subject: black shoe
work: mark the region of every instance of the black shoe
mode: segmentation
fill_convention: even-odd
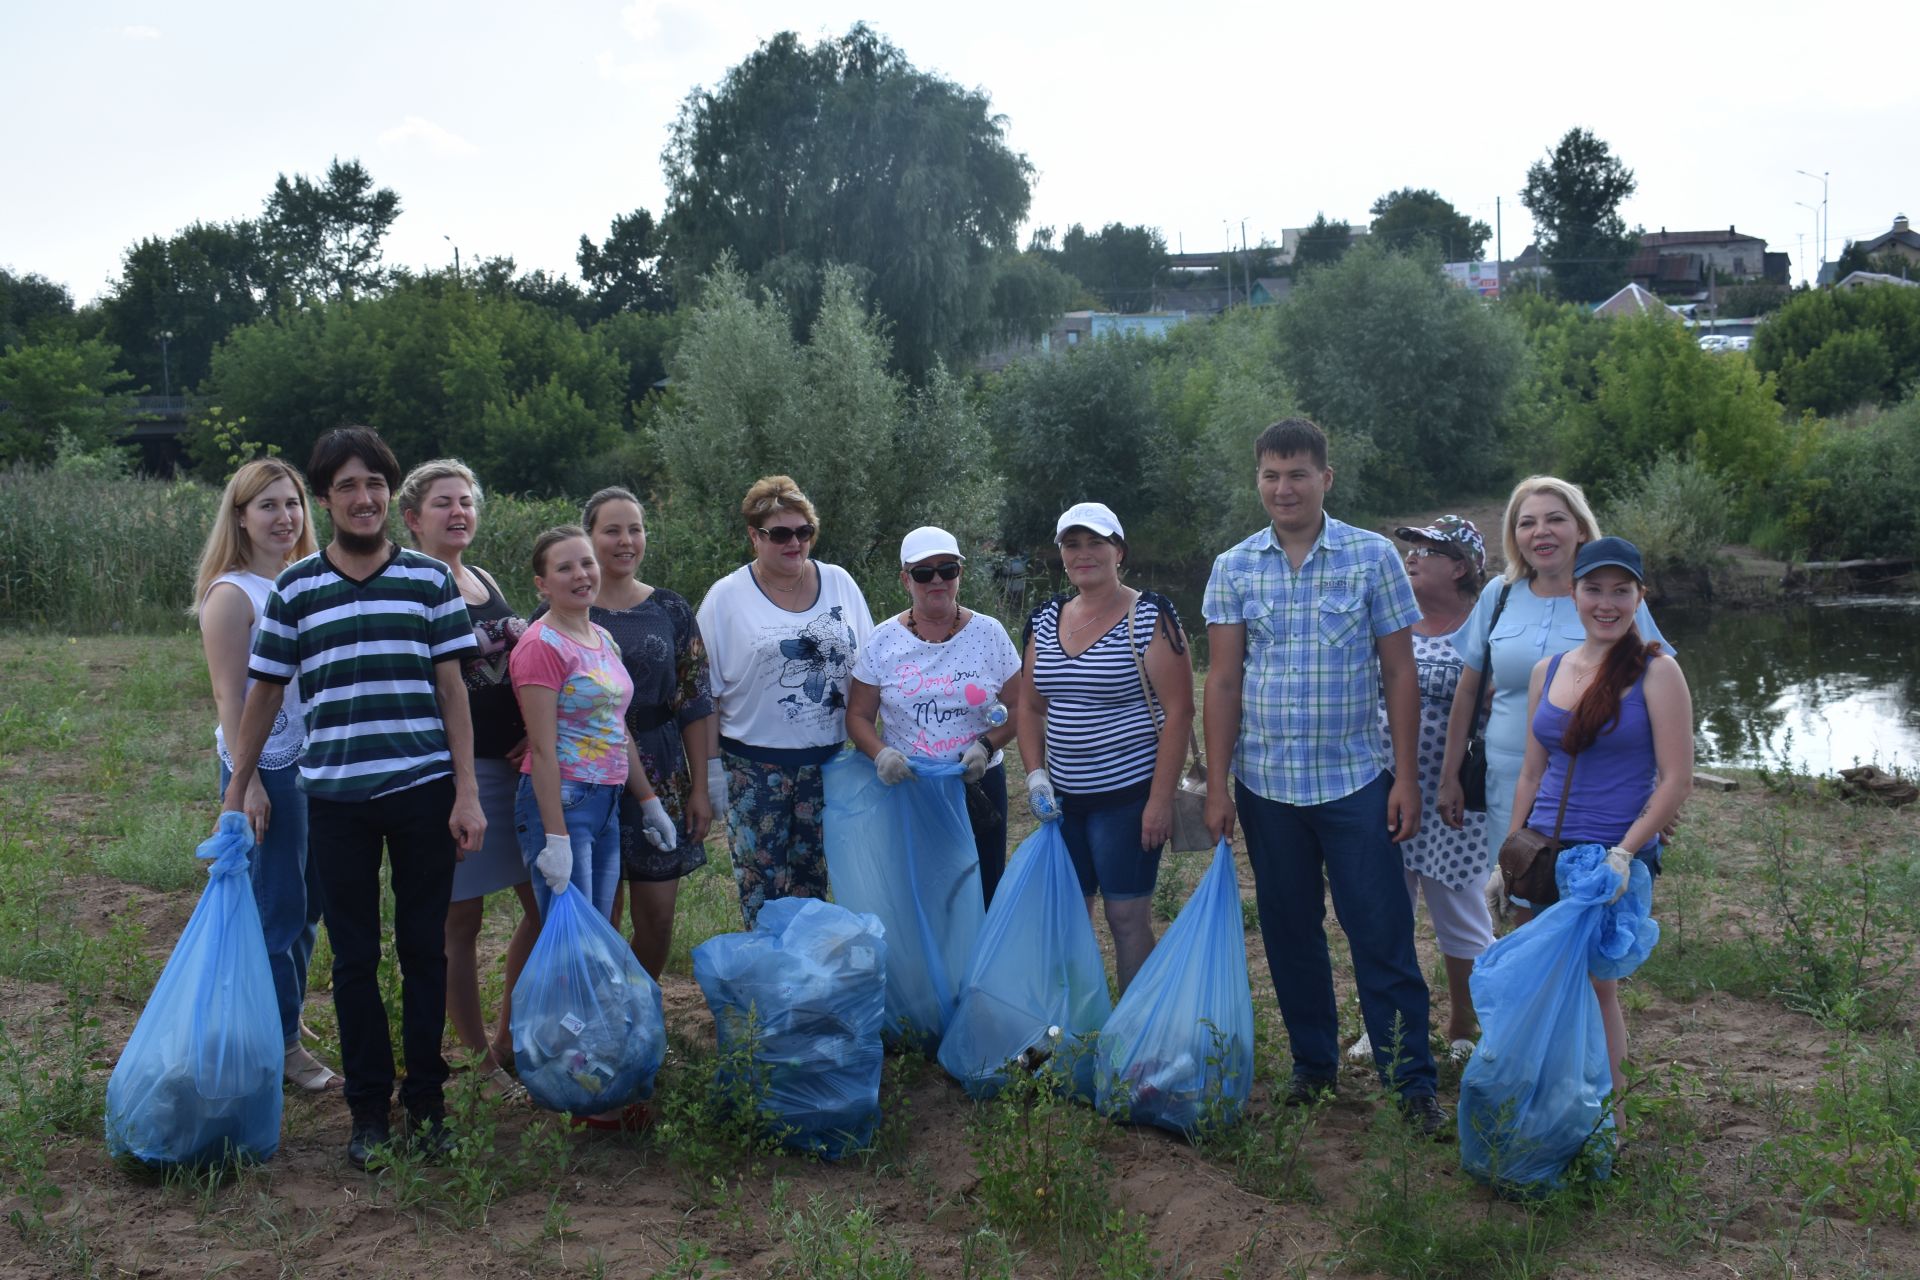
[[[388,1120],[383,1116],[354,1119],[348,1149],[348,1158],[353,1167],[364,1170],[379,1148],[390,1142],[391,1134]]]
[[[1454,1136],[1454,1126],[1434,1095],[1424,1094],[1401,1099],[1399,1104],[1402,1115],[1408,1124],[1413,1127],[1423,1136],[1440,1142],[1451,1141]]]
[[[1313,1079],[1296,1075],[1291,1078],[1283,1099],[1285,1105],[1290,1107],[1313,1106],[1332,1101],[1337,1093],[1337,1083],[1333,1080]]]
[[[447,1126],[441,1112],[428,1112],[417,1115],[409,1114],[407,1125],[407,1138],[414,1155],[430,1163],[444,1158],[453,1150],[457,1140]]]

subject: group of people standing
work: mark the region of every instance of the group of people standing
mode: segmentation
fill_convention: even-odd
[[[827,896],[822,765],[850,739],[889,785],[910,784],[915,758],[960,763],[988,902],[1006,864],[1008,790],[1002,754],[1018,739],[1033,813],[1059,822],[1091,913],[1102,898],[1123,990],[1155,945],[1150,906],[1195,709],[1186,631],[1168,599],[1125,585],[1128,541],[1113,510],[1089,501],[1063,511],[1054,535],[1071,590],[1034,609],[1018,646],[999,622],[960,603],[967,559],[954,535],[930,525],[906,533],[898,557],[909,608],[878,623],[851,574],[811,557],[821,520],[790,477],[759,479],[740,504],[751,558],[708,588],[699,606],[639,578],[648,544],[642,503],[622,488],[596,492],[575,524],[541,534],[529,565],[541,606],[522,619],[488,572],[467,562],[485,509],[480,481],[459,461],[433,460],[405,475],[376,432],[352,426],[322,436],[303,476],[278,459],[246,463],[228,482],[194,593],[220,720],[215,736],[225,807],[247,813],[257,837],[254,880],[279,1000],[289,1082],[347,1095],[356,1165],[387,1140],[395,1071],[379,987],[381,849],[387,856],[402,993],[403,1108],[416,1142],[443,1146],[444,1022],[501,1092],[513,1092],[510,992],[554,893],[571,887],[618,924],[624,901],[636,957],[657,978],[668,956],[679,880],[705,864],[707,832],[724,821],[744,924],[779,896]],[[1369,1054],[1416,1124],[1439,1130],[1426,985],[1414,954],[1413,904],[1423,890],[1447,959],[1454,1051],[1473,1043],[1467,973],[1492,936],[1483,889],[1498,839],[1567,795],[1565,756],[1596,755],[1556,834],[1617,845],[1652,862],[1692,775],[1685,685],[1645,614],[1638,558],[1607,545],[1575,487],[1537,476],[1517,488],[1506,517],[1507,574],[1477,594],[1485,550],[1472,523],[1452,516],[1400,534],[1409,552],[1324,514],[1333,476],[1320,428],[1296,418],[1272,425],[1255,443],[1256,483],[1271,524],[1217,559],[1202,604],[1211,648],[1204,721],[1210,754],[1233,765],[1208,794],[1205,823],[1217,838],[1244,829],[1267,957],[1294,1058],[1288,1102],[1309,1102],[1332,1088],[1340,1049],[1321,886],[1350,938]],[[344,1081],[302,1045],[306,964],[322,918],[329,926]],[[511,889],[520,913],[505,954],[507,997],[491,1030],[482,1008],[476,951],[486,897]],[[1492,681],[1486,818],[1465,811],[1456,778],[1485,678]],[[308,492],[331,516],[331,541],[318,549],[305,505]],[[1625,1051],[1616,999],[1601,990],[1611,1047]],[[413,549],[388,539],[389,500],[396,499]]]

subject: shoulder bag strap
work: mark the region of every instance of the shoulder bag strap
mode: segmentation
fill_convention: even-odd
[[[1158,700],[1153,691],[1140,653],[1135,644],[1135,612],[1140,601],[1136,600],[1127,610],[1127,644],[1157,735],[1163,725],[1164,717]],[[1189,731],[1190,773],[1197,777],[1205,777],[1204,758],[1194,725],[1190,723]]]
[[[1481,683],[1476,695],[1475,711],[1470,724],[1469,741],[1478,740],[1484,737],[1482,718],[1486,710],[1491,687],[1491,652],[1492,630],[1496,626],[1505,606],[1513,584],[1509,581],[1503,587],[1490,620],[1485,665],[1486,669],[1481,674]]]
[[[1567,771],[1563,782],[1562,795],[1558,804],[1552,838],[1555,843],[1559,842],[1566,806],[1571,790],[1571,783],[1577,759],[1577,753],[1568,753]],[[1552,657],[1546,683],[1543,687],[1541,697],[1546,699],[1553,679],[1559,667],[1563,654]]]

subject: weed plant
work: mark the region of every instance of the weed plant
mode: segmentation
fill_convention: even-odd
[[[1835,1020],[1841,1031],[1829,1045],[1810,1106],[1787,1105],[1782,1131],[1762,1144],[1761,1159],[1804,1196],[1806,1210],[1825,1213],[1831,1205],[1869,1222],[1911,1223],[1920,1211],[1920,1064],[1911,1038],[1868,1046],[1857,1040],[1854,1020],[1844,1015]]]

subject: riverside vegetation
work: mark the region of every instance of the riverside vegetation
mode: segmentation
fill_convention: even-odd
[[[39,1275],[555,1275],[885,1277],[938,1276],[1536,1276],[1586,1274],[1876,1277],[1920,1273],[1920,1071],[1912,1040],[1920,914],[1920,849],[1911,812],[1851,807],[1777,774],[1755,776],[1736,794],[1696,793],[1657,893],[1663,943],[1623,992],[1636,1063],[1627,1103],[1632,1144],[1613,1179],[1524,1206],[1500,1201],[1459,1174],[1455,1149],[1412,1141],[1359,1068],[1346,1071],[1339,1099],[1304,1112],[1279,1106],[1286,1052],[1255,932],[1247,935],[1257,1011],[1257,1081],[1244,1122],[1188,1143],[1118,1126],[1028,1080],[979,1105],[922,1058],[890,1057],[884,1075],[882,1124],[872,1148],[833,1166],[780,1152],[765,1139],[756,1099],[715,1052],[711,1020],[690,977],[689,947],[739,923],[723,848],[686,886],[664,986],[672,1046],[647,1135],[570,1135],[556,1118],[484,1097],[475,1074],[457,1076],[451,1102],[460,1143],[449,1159],[431,1168],[399,1156],[367,1176],[343,1165],[338,1100],[289,1096],[281,1153],[266,1166],[141,1181],[109,1164],[100,1132],[105,1079],[205,878],[190,852],[210,827],[215,802],[206,742],[212,707],[195,638],[176,630],[89,637],[9,632],[0,661],[0,1205],[16,1271]],[[1199,878],[1205,854],[1170,858],[1158,912],[1169,917]],[[324,933],[305,1019],[335,1049]],[[509,919],[501,903],[483,938],[488,1000],[497,999]],[[1350,973],[1340,972],[1344,1023],[1359,1034]],[[1422,943],[1437,1001],[1445,998],[1437,954]]]

